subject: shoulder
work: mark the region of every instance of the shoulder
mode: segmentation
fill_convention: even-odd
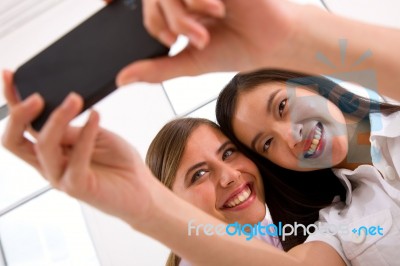
[[[305,265],[349,265],[349,263],[343,254],[341,247],[336,245],[332,245],[332,243],[321,240],[317,240],[313,241],[310,241],[303,244],[296,246],[287,252]]]

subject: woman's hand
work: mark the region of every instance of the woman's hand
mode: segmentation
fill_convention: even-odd
[[[141,61],[131,64],[121,71],[116,79],[119,86],[136,81],[159,82],[179,76],[193,76],[209,72],[228,71],[249,71],[261,68],[278,68],[316,75],[329,75],[337,73],[349,73],[348,82],[359,83],[357,71],[369,69],[375,73],[378,85],[377,92],[400,101],[400,93],[398,89],[400,82],[400,76],[396,73],[400,66],[400,49],[400,30],[387,28],[353,20],[329,13],[319,7],[297,4],[284,0],[143,0],[145,25],[152,35],[167,45],[171,45],[179,33],[188,36],[191,44],[183,52],[173,57],[165,57]],[[340,43],[346,40],[346,58],[344,64]],[[321,54],[329,60],[330,64],[321,59]],[[373,88],[375,84],[361,84]]]
[[[112,133],[99,127],[99,116],[97,112],[93,111],[84,127],[73,127],[68,124],[82,109],[83,103],[82,98],[76,94],[70,94],[58,108],[53,112],[40,132],[33,132],[30,128],[30,123],[38,116],[44,105],[43,99],[38,95],[32,95],[23,102],[19,101],[12,83],[12,73],[4,72],[5,96],[8,102],[10,113],[9,121],[2,140],[5,147],[13,153],[37,169],[52,186],[78,199],[86,202],[110,214],[118,216],[131,224],[146,216],[150,203],[149,190],[155,180],[137,152],[127,141]],[[28,128],[36,141],[32,142],[25,135]]]
[[[275,0],[255,0],[251,1],[235,0],[224,1],[218,0],[143,0],[143,6],[145,26],[152,35],[167,45],[172,45],[179,33],[188,36],[191,44],[183,52],[173,57],[166,57],[138,62],[128,66],[120,73],[117,80],[120,86],[130,82],[139,81],[158,82],[178,76],[191,75],[197,75],[203,73],[217,71],[228,71],[249,70],[259,67],[265,67],[285,64],[285,60],[291,59],[296,52],[290,40],[295,31],[298,6],[287,1]]]

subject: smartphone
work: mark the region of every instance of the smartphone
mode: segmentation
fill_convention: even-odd
[[[169,49],[150,36],[143,25],[141,2],[136,0],[115,0],[103,8],[50,46],[17,69],[14,76],[14,81],[21,100],[38,91],[45,101],[45,109],[32,124],[32,128],[39,131],[52,111],[58,106],[69,93],[73,91],[81,95],[84,99],[84,111],[116,89],[115,78],[118,72],[126,65],[136,60],[161,56],[168,54]]]

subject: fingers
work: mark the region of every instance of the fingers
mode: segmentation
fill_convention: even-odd
[[[3,73],[4,91],[4,95],[7,101],[9,106],[11,107],[19,102],[20,100],[13,82],[13,72],[12,72],[8,70],[4,70]]]
[[[24,137],[24,133],[27,128],[30,124],[42,111],[44,107],[44,101],[38,94],[34,94],[29,97],[23,102],[17,105],[10,109],[10,115],[9,120],[2,138],[2,142],[5,148],[6,148],[19,157],[40,171],[38,162],[32,143]]]
[[[13,81],[14,74],[13,72],[8,70],[4,70],[3,73],[4,91],[4,95],[7,101],[8,106],[11,111],[14,106],[15,106],[20,103],[21,100],[18,93]],[[31,126],[27,126],[26,130],[33,136],[36,136],[37,133]],[[44,100],[40,99],[41,103],[42,102]],[[43,107],[41,107],[42,111]]]
[[[144,22],[148,31],[166,45],[171,46],[178,35],[182,34],[188,37],[192,45],[199,49],[203,49],[209,41],[209,34],[207,28],[201,22],[201,18],[205,16],[216,18],[222,18],[225,14],[225,8],[221,0],[187,0],[183,1],[179,0],[170,0],[156,1],[144,1]]]
[[[142,81],[153,83],[158,83],[179,76],[189,76],[201,74],[199,67],[189,55],[191,51],[187,50],[173,57],[165,57],[148,60],[143,60],[132,63],[121,70],[117,77],[116,81],[118,86],[122,86],[133,82]],[[164,71],[159,71],[161,69]]]
[[[196,0],[185,0],[183,1],[187,9],[192,12],[210,16],[218,18],[220,18],[224,17],[225,13],[225,7],[222,1],[220,0],[200,0],[202,1]]]
[[[81,127],[77,127],[69,126],[64,132],[61,142],[62,145],[69,146],[74,145],[79,137],[82,129]]]
[[[165,45],[169,47],[176,41],[177,35],[170,30],[163,12],[157,2],[153,1],[153,3],[149,4],[143,3],[144,7],[143,6],[144,12],[144,24],[147,29],[149,33],[157,38]]]
[[[196,16],[191,13],[184,5],[181,1],[173,0],[167,1],[160,1],[159,5],[165,15],[165,18],[168,29],[176,35],[182,34],[188,37],[191,44],[199,49],[203,49],[209,41],[209,35],[206,27],[196,20]],[[163,32],[160,32],[161,37]]]
[[[70,121],[80,112],[83,106],[83,101],[81,97],[74,93],[70,94],[56,110],[51,115],[41,131],[37,135],[36,145],[23,136],[31,122],[40,114],[44,107],[44,100],[36,93],[35,93],[22,102],[14,105],[10,112],[10,118],[3,136],[2,141],[4,146],[19,157],[36,168],[54,187],[58,188],[63,185],[72,183],[63,181],[70,181],[83,175],[87,171],[94,145],[98,128],[98,113],[92,112],[85,128],[74,128],[69,126]],[[61,187],[62,190],[66,191],[65,187]]]
[[[83,106],[83,101],[81,97],[74,93],[71,93],[63,102],[59,107],[55,109],[48,119],[37,138],[37,143],[35,147],[39,162],[41,163],[44,175],[53,186],[57,187],[58,183],[64,172],[68,160],[64,154],[64,147],[61,145],[64,133],[68,131],[69,123],[81,110]]]
[[[95,142],[99,127],[99,116],[96,111],[92,111],[86,124],[80,133],[79,139],[75,144],[73,151],[70,158],[69,165],[65,173],[68,180],[63,190],[73,194],[77,190],[73,188],[78,186],[83,187],[82,183],[86,183],[93,184],[93,182],[86,182],[83,177],[90,178],[88,165],[90,165],[95,144]],[[74,187],[71,187],[72,184]]]

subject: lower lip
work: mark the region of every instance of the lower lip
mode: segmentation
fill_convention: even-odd
[[[317,147],[316,148],[315,153],[314,151],[313,155],[309,156],[306,157],[304,154],[304,157],[305,159],[316,158],[320,156],[325,146],[325,131],[322,125],[322,132],[320,140]]]
[[[245,201],[234,207],[227,207],[223,208],[226,210],[233,211],[238,211],[246,208],[251,205],[253,201],[254,201],[256,197],[256,193],[252,185],[249,184],[248,187],[250,188],[251,192],[250,196]]]

